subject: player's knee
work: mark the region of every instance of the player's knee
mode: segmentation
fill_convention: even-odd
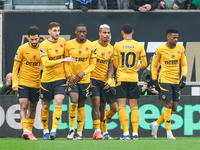
[[[26,103],[21,103],[20,106],[22,110],[27,110],[28,108],[28,104]]]

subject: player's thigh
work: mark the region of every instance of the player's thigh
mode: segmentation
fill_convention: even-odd
[[[50,101],[54,99],[52,88],[53,84],[53,82],[49,82],[47,83],[41,82],[41,92],[40,97],[41,99],[46,101]]]
[[[30,88],[30,91],[29,100],[33,105],[39,101],[39,97],[40,89],[38,88]]]
[[[123,99],[128,97],[128,82],[118,82],[116,88],[116,98],[119,99]]]
[[[137,82],[129,82],[128,85],[128,97],[126,98],[131,99],[139,99],[139,92],[140,94],[138,84]]]
[[[92,83],[92,87],[90,87],[90,95],[91,99],[92,97],[96,97],[96,96],[100,97],[101,91],[101,82],[95,79],[91,79]]]
[[[160,85],[159,84],[160,88],[160,91],[159,98],[163,100],[164,101],[169,101],[173,100],[173,88],[171,84],[167,83],[159,83]]]
[[[180,88],[178,84],[173,84],[173,101],[175,102],[179,102],[180,98]]]
[[[66,84],[66,80],[64,79],[60,80],[58,80],[53,82],[53,88],[52,86],[53,94],[54,96],[59,95],[65,95]]]
[[[104,90],[104,94],[103,92],[105,99],[105,101],[103,102],[112,103],[116,102],[116,95],[113,94],[116,94],[112,92],[110,88],[106,90]],[[114,87],[113,86],[113,88],[114,88]]]
[[[87,98],[89,95],[89,93],[90,83],[85,83],[83,84],[79,84],[79,101],[82,100],[87,100]]]

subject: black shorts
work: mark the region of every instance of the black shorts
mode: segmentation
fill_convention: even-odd
[[[103,103],[107,102],[108,103],[112,102],[116,102],[116,99],[115,94],[116,93],[112,92],[116,90],[115,87],[110,88],[106,90],[102,89],[105,87],[105,82],[100,81],[95,79],[91,79],[92,83],[92,87],[90,89],[90,97],[98,96],[100,97],[100,101]]]
[[[66,80],[64,79],[60,80],[59,80],[47,83],[42,83],[41,81],[41,96],[40,96],[42,100],[48,100],[50,101],[54,99],[54,96],[58,94],[65,95],[66,84]]]
[[[180,89],[178,84],[161,83],[160,83],[159,84],[160,88],[159,97],[161,99],[164,101],[168,101],[172,100],[176,102],[179,102],[180,96]]]
[[[28,98],[29,101],[33,103],[40,101],[39,100],[39,96],[40,88],[33,88],[21,85],[19,85],[18,91],[19,95],[18,93],[18,98]]]
[[[67,93],[69,93],[74,92],[79,94],[79,100],[87,100],[87,98],[89,95],[89,93],[90,83],[86,83],[82,84],[78,83],[76,84],[76,88],[72,88],[68,85],[67,89]]]
[[[118,82],[116,88],[116,97],[119,98],[123,98],[134,99],[138,99],[139,97],[139,92],[140,94],[138,84],[137,82]]]

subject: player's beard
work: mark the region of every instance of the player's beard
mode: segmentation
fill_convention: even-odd
[[[31,43],[32,48],[33,47],[37,47],[38,43]]]
[[[55,40],[58,40],[58,37],[53,36],[51,37]]]

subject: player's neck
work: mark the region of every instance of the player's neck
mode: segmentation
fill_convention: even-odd
[[[48,39],[50,42],[56,43],[58,40],[59,39],[56,40],[50,36]]]
[[[81,40],[76,38],[76,41],[81,44],[85,43],[86,41],[86,40],[85,38],[82,42]]]
[[[39,47],[39,43],[38,42],[37,46],[33,47],[29,41],[28,45],[32,48],[38,48]]]
[[[109,45],[108,44],[108,42],[103,41],[99,39],[99,41],[98,41],[100,45],[105,46]]]
[[[166,42],[166,46],[171,49],[175,48],[175,46],[171,44],[167,43]]]
[[[124,34],[123,38],[125,39],[123,40],[132,40],[132,34]]]

